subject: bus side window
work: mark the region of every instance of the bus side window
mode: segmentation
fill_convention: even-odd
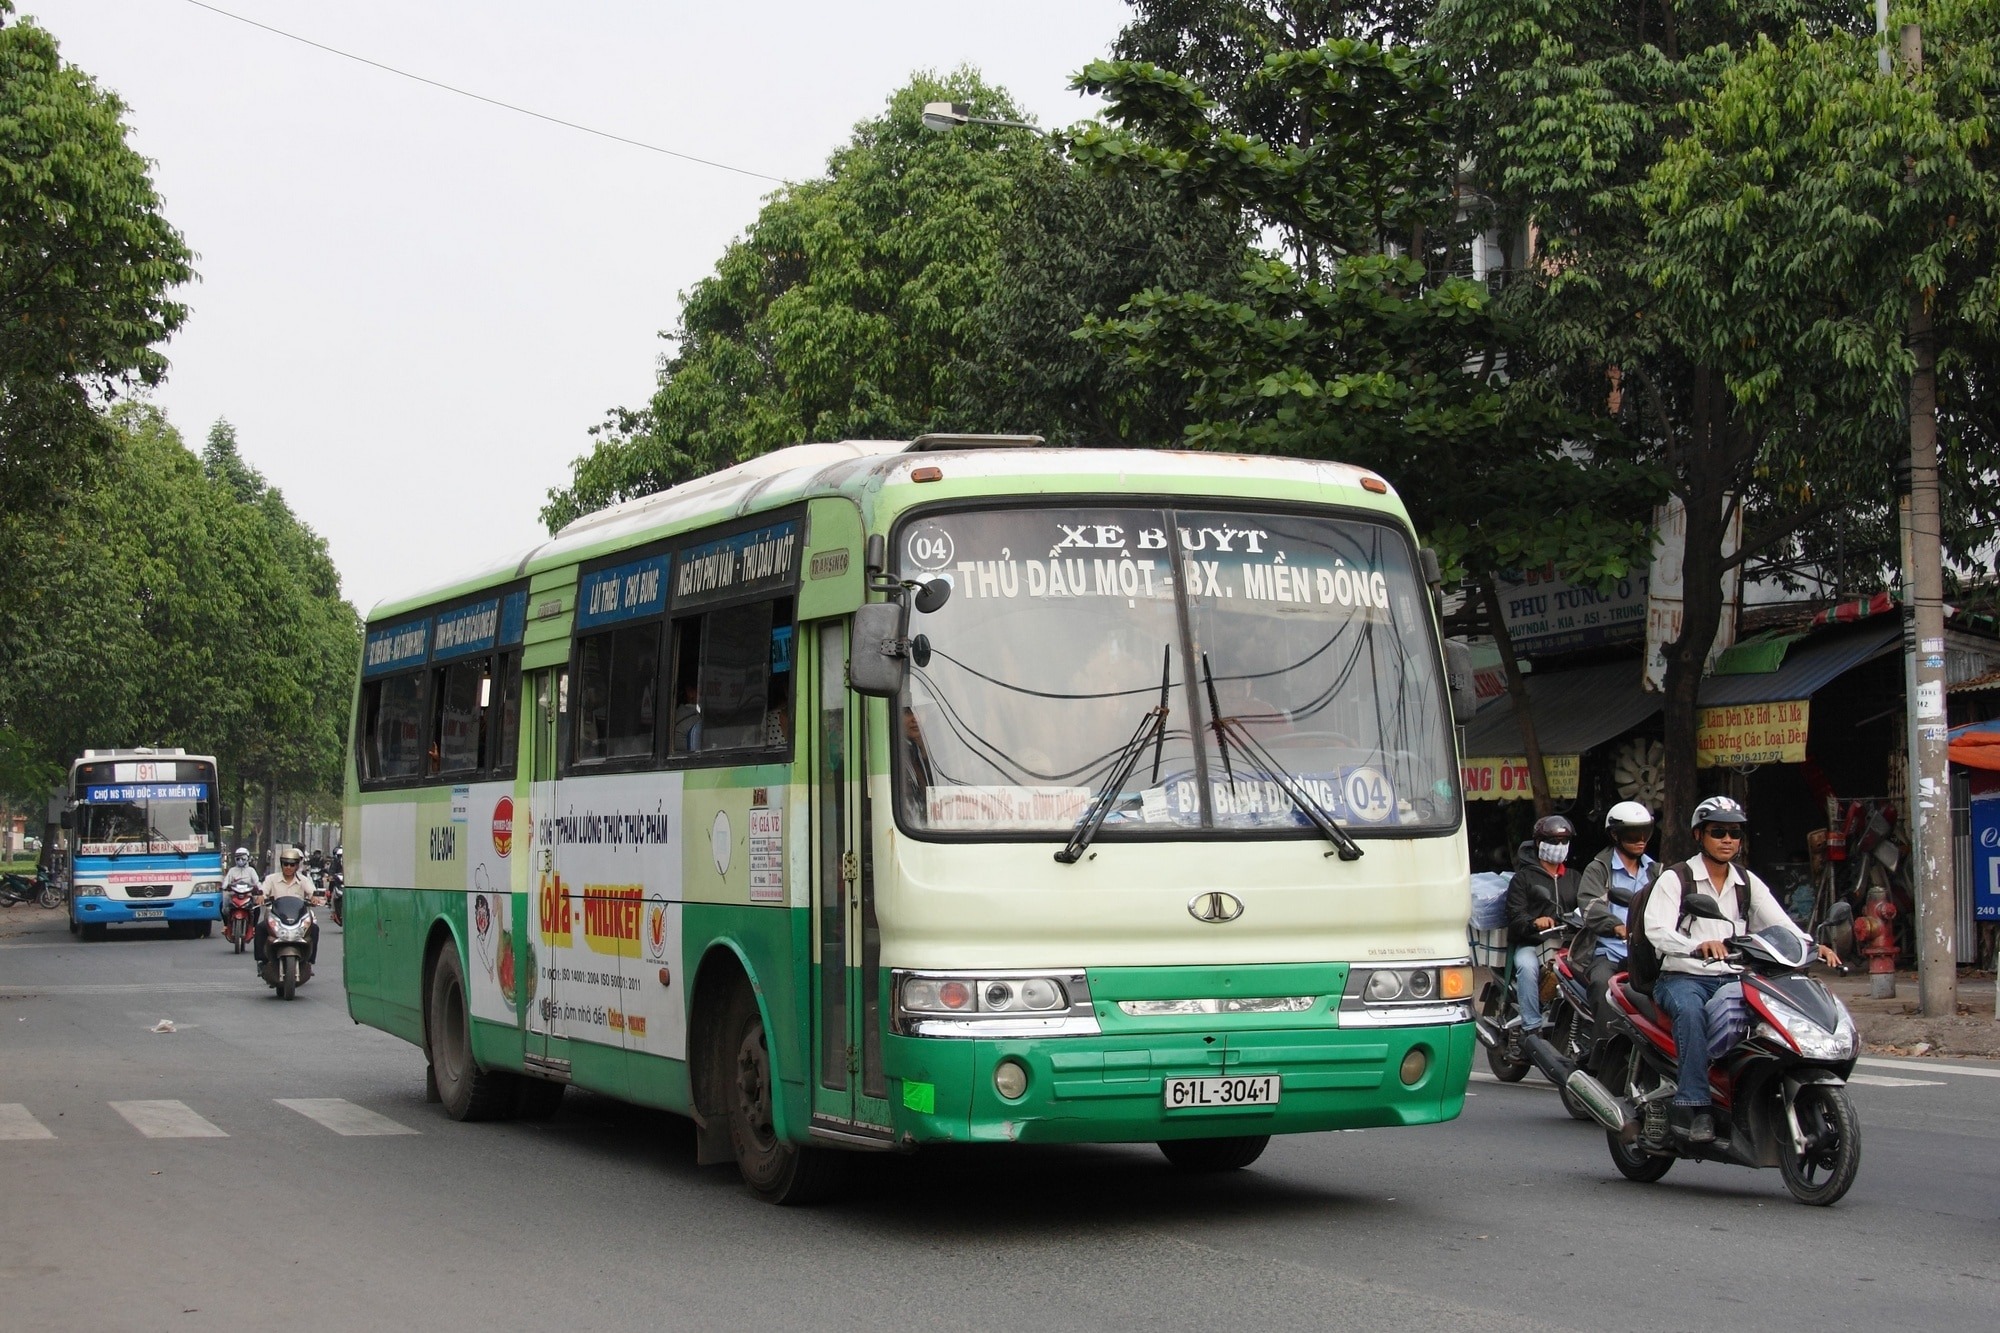
[[[430,771],[441,774],[463,774],[479,768],[485,719],[492,684],[484,659],[450,664],[441,669],[435,735],[435,758]]]
[[[577,712],[573,719],[574,759],[578,763],[653,756],[658,707],[660,625],[655,623],[611,630],[588,636],[579,642],[577,676]]]
[[[672,753],[682,755],[720,751],[788,749],[791,742],[791,700],[794,634],[792,598],[787,597],[709,611],[677,621],[674,648]]]
[[[370,683],[365,705],[367,727],[363,739],[371,758],[366,771],[372,780],[387,781],[423,775],[429,736],[427,698],[428,672],[411,672]]]

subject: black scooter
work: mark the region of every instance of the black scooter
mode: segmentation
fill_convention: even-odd
[[[1669,1108],[1676,1088],[1677,1065],[1671,1018],[1622,974],[1610,984],[1601,1082],[1578,1069],[1566,1083],[1607,1129],[1610,1153],[1621,1174],[1640,1183],[1660,1180],[1677,1160],[1709,1160],[1759,1168],[1776,1166],[1794,1199],[1817,1207],[1833,1204],[1849,1190],[1858,1172],[1861,1127],[1845,1087],[1859,1054],[1859,1038],[1851,1016],[1838,998],[1805,972],[1816,962],[1811,946],[1784,931],[1730,938],[1727,958],[1740,975],[1748,1022],[1741,1039],[1711,1064],[1711,1086],[1718,1138],[1708,1143],[1690,1143],[1684,1127],[1672,1123]],[[1689,916],[1727,920],[1711,895],[1694,893],[1682,901]]]
[[[259,928],[262,933],[263,956],[259,965],[259,975],[284,1001],[293,999],[298,987],[311,979],[313,967],[315,916],[303,897],[290,896],[273,899],[270,903]]]

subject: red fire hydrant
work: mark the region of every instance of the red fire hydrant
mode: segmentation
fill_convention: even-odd
[[[1869,891],[1866,903],[1854,926],[1857,948],[1867,961],[1871,980],[1871,996],[1875,998],[1893,998],[1895,994],[1895,968],[1898,951],[1892,924],[1897,909],[1885,890],[1878,886]]]

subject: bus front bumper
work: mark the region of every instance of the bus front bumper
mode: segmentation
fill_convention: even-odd
[[[119,900],[88,896],[74,898],[72,905],[74,919],[81,924],[113,924],[154,921],[212,921],[220,919],[221,894],[205,893],[177,899],[139,900]]]
[[[1427,1026],[1359,1029],[1328,1028],[1226,1029],[1135,1035],[1025,1039],[970,1039],[888,1036],[884,1052],[897,1137],[904,1142],[993,1143],[1149,1142],[1177,1138],[1231,1137],[1427,1124],[1451,1120],[1461,1112],[1475,1044],[1470,1021]],[[1276,1074],[1280,1088],[1277,1105],[1166,1109],[1167,1081],[1178,1078],[1251,1078]],[[1010,1061],[1026,1072],[1026,1087],[1017,1098],[1004,1098],[995,1086],[996,1069]]]

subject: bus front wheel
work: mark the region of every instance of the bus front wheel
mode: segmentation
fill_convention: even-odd
[[[1270,1135],[1257,1136],[1185,1139],[1160,1141],[1157,1146],[1171,1164],[1182,1172],[1207,1174],[1243,1169],[1255,1162],[1268,1146]]]
[[[757,1197],[777,1204],[805,1204],[824,1198],[835,1188],[842,1163],[833,1153],[784,1141],[775,1132],[773,1100],[778,1095],[765,1026],[748,986],[739,986],[730,997],[723,1032],[722,1052],[727,1061],[725,1089],[730,1141],[743,1181]]]

